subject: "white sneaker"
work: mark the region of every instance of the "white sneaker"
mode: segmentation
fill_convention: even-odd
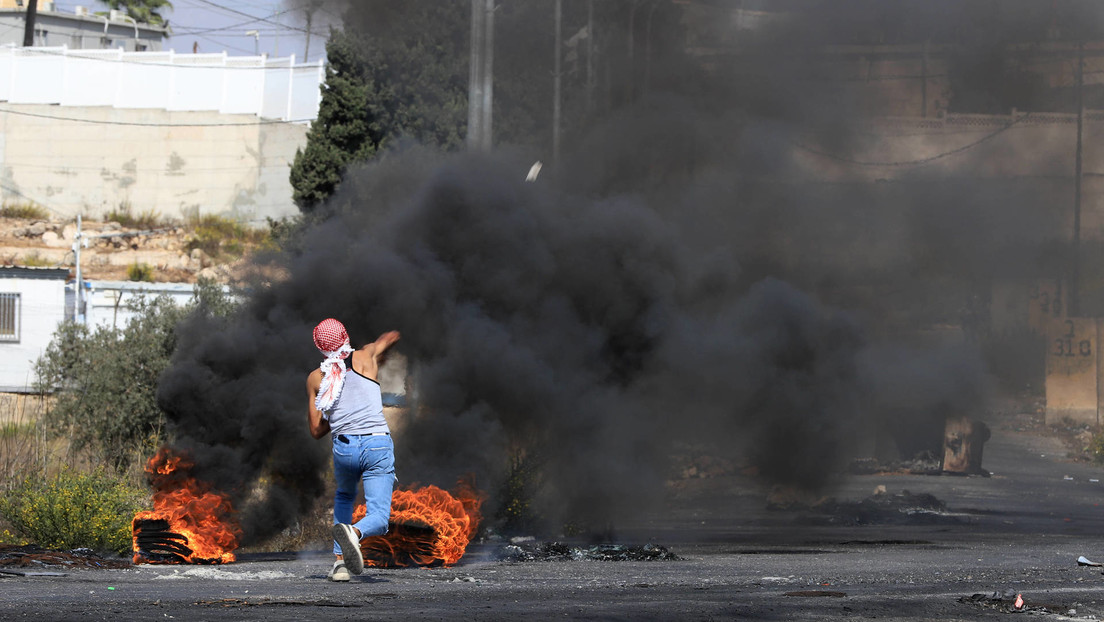
[[[333,526],[333,537],[340,547],[345,564],[349,572],[353,574],[358,575],[363,572],[363,559],[358,536],[352,526],[347,524],[338,523]]]
[[[336,560],[330,572],[329,579],[336,582],[346,582],[350,581],[351,577],[343,561],[341,560]]]

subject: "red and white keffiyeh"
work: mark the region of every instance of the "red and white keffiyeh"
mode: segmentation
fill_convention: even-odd
[[[344,325],[336,319],[330,318],[321,322],[314,328],[313,335],[315,345],[326,357],[320,366],[323,376],[319,390],[314,403],[318,409],[324,412],[330,408],[339,396],[345,380],[346,366],[345,360],[353,351]]]

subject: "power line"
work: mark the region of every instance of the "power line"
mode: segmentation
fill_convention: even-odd
[[[271,14],[268,18],[255,17],[251,19],[223,27],[202,29],[191,31],[186,30],[173,32],[173,36],[182,35],[186,35],[203,34],[231,30],[261,21],[265,21],[285,14],[291,11],[291,9],[286,10]],[[281,25],[281,30],[289,30],[288,27]]]
[[[227,32],[216,33],[218,37],[246,37],[253,38],[254,36],[253,31],[245,32],[235,32],[231,31]],[[281,34],[281,31],[274,29],[265,29],[256,29],[256,32],[261,35],[270,36],[277,36]],[[202,37],[205,34],[212,34],[212,31],[200,31],[196,32],[184,33],[188,36],[198,36]],[[215,29],[219,31],[224,29]]]
[[[812,148],[796,141],[790,141],[793,145],[812,154],[859,166],[880,166],[893,167],[921,165],[969,150],[1007,131],[1029,117],[1031,114],[1024,114],[1005,126],[977,140],[955,149],[928,157],[909,161],[876,162],[872,161],[862,161]]]
[[[258,22],[264,22],[269,25],[269,29],[261,30],[262,33],[276,34],[297,33],[305,35],[309,33],[313,36],[323,37],[329,34],[328,32],[319,30],[306,30],[284,25],[275,25],[261,18],[254,19],[228,26],[215,28],[192,30],[174,31],[172,36],[194,36],[202,34],[206,34],[222,32],[232,30]]]
[[[17,196],[43,208],[57,216],[69,218],[59,210],[54,208],[48,203],[28,196],[18,189],[11,187],[0,182],[0,189]]]
[[[274,22],[266,18],[257,18],[253,15],[217,4],[209,0],[196,0],[196,1],[233,14],[251,18],[255,18],[260,21],[272,24],[281,27],[305,33],[317,34],[305,28],[302,28],[291,25],[280,24],[279,22]]]
[[[252,51],[231,45],[223,41],[219,41],[211,37],[203,35],[194,35],[201,39],[203,39],[230,49],[252,55],[255,53]]]
[[[106,167],[102,165],[98,166],[76,166],[60,164],[31,164],[22,159],[16,164],[9,164],[14,169],[31,169],[65,171],[103,171]],[[197,168],[189,167],[180,169],[181,174],[203,173],[229,171],[251,171],[272,168],[286,167],[286,161],[268,165],[230,166],[223,166],[212,168]],[[153,174],[164,174],[169,175],[174,172],[164,167],[156,168],[139,168],[131,169],[134,173]],[[202,156],[195,157],[203,161],[219,159],[218,157]],[[235,161],[244,159],[243,157],[229,157]],[[58,156],[51,156],[52,160]]]
[[[0,106],[0,113],[46,119],[105,125],[147,127],[237,127],[263,125],[297,124],[314,121],[314,119],[272,120],[259,120],[255,122],[227,123],[147,123],[89,119],[41,114],[14,110]]]

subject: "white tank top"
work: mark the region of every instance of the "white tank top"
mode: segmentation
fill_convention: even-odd
[[[379,383],[356,372],[350,364],[339,396],[330,410],[325,413],[333,435],[344,434],[356,435],[378,432],[390,432],[383,414],[382,396]]]

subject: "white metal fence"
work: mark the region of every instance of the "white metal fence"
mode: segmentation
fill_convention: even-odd
[[[148,108],[175,111],[213,111],[230,114],[254,114],[262,118],[295,122],[308,122],[316,119],[321,98],[320,87],[325,78],[323,61],[309,64],[295,64],[295,57],[269,58],[265,56],[233,57],[226,54],[177,54],[173,51],[127,52],[120,49],[100,50],[71,50],[66,47],[18,47],[0,46],[0,101],[30,104],[56,104],[68,106],[112,106],[118,108]]]

